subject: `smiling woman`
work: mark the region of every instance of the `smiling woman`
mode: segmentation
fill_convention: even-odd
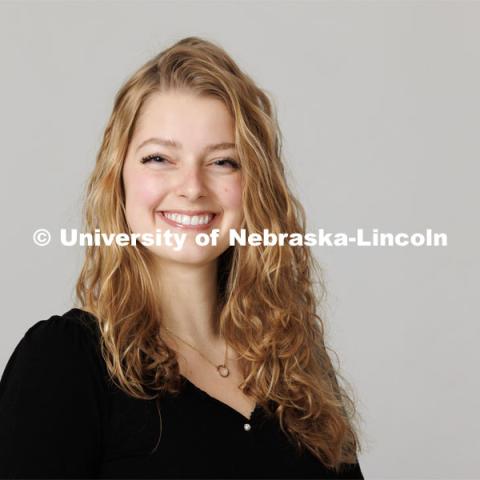
[[[220,46],[196,37],[185,38],[158,54],[136,72],[119,90],[87,188],[83,231],[144,235],[167,229],[186,238],[180,250],[166,244],[89,245],[77,284],[77,306],[67,312],[38,322],[29,329],[9,360],[0,385],[0,476],[50,478],[363,478],[356,454],[360,451],[355,405],[340,382],[325,345],[323,321],[317,313],[319,270],[307,246],[275,245],[229,245],[229,231],[244,229],[248,235],[268,231],[277,234],[305,234],[305,212],[286,184],[277,119],[267,94],[246,75]],[[218,231],[218,241],[201,247],[194,240],[196,234]]]

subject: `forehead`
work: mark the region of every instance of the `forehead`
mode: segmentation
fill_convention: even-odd
[[[224,103],[220,99],[210,96],[201,96],[186,92],[171,91],[152,94],[146,101],[140,112],[135,131],[134,139],[139,143],[150,136],[159,136],[174,139],[182,143],[211,143],[225,141],[234,141],[234,120]]]

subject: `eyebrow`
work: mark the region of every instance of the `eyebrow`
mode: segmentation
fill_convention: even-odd
[[[147,144],[152,143],[169,147],[177,148],[182,148],[182,144],[176,141],[169,139],[165,139],[158,137],[151,137],[142,142],[137,148],[137,151]],[[222,142],[220,143],[212,144],[205,147],[205,153],[209,153],[214,151],[232,149],[230,148],[235,148],[235,144],[230,142]]]

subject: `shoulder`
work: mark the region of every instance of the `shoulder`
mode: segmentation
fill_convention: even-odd
[[[89,313],[78,308],[74,308],[60,315],[53,315],[47,319],[38,321],[29,328],[14,350],[8,362],[3,375],[3,381],[11,375],[24,378],[41,375],[44,381],[48,378],[57,381],[67,377],[71,378],[88,369],[91,375],[103,375],[99,341],[99,331],[95,317]]]
[[[73,308],[61,315],[53,315],[47,319],[38,321],[25,332],[24,339],[30,342],[50,344],[56,344],[58,340],[73,341],[95,341],[98,337],[98,331],[97,322],[94,316],[87,312],[78,308]]]
[[[62,356],[64,359],[79,360],[84,356],[96,352],[99,338],[99,332],[96,319],[89,313],[77,308],[73,308],[61,315],[53,315],[49,318],[45,320],[40,320],[28,329],[21,341],[22,347],[30,353],[44,357],[51,357]]]

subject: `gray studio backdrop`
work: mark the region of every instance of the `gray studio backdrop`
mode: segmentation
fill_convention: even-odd
[[[307,210],[309,231],[354,232],[358,228],[397,232],[423,232],[428,228],[448,234],[448,247],[414,248],[312,247],[324,270],[329,294],[324,307],[330,345],[339,354],[343,374],[354,386],[363,423],[364,453],[359,457],[366,478],[443,478],[456,479],[479,478],[480,424],[478,270],[479,206],[480,2],[144,2],[58,2],[0,2],[1,112],[1,280],[2,304],[0,370],[29,326],[72,307],[74,283],[82,261],[82,249],[62,247],[57,241],[43,248],[33,245],[32,234],[37,229],[80,228],[81,197],[118,87],[144,61],[183,36],[197,35],[220,43],[253,78],[272,95],[278,108],[291,184]]]

